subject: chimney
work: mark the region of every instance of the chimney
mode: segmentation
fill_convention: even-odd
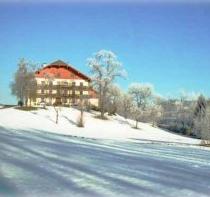
[[[43,68],[47,66],[47,63],[43,63],[41,67]]]

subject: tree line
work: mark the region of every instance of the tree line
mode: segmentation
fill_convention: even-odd
[[[188,98],[182,95],[179,99],[167,99],[159,96],[155,93],[154,88],[151,84],[143,83],[131,83],[127,91],[122,90],[115,82],[117,78],[126,78],[126,72],[123,68],[122,64],[117,57],[112,51],[100,50],[91,57],[86,60],[89,67],[93,86],[98,93],[99,101],[98,109],[100,112],[100,119],[106,119],[107,115],[112,115],[119,114],[126,118],[135,120],[135,127],[137,130],[139,121],[151,123],[154,126],[156,126],[176,132],[204,139],[210,139],[210,116],[209,111],[210,105],[210,101],[202,95],[197,98]],[[23,59],[21,59],[18,65],[17,71],[15,73],[13,81],[11,84],[11,93],[16,96],[21,104],[27,106],[31,104],[27,102],[36,97],[36,87],[35,72],[36,66]],[[83,119],[83,110],[90,108],[81,97],[80,107],[81,115],[78,121],[80,126],[84,126]],[[58,110],[56,110],[56,116],[58,116]],[[53,80],[46,76],[46,79]]]

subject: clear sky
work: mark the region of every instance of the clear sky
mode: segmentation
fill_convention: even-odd
[[[155,3],[151,1],[150,3],[143,3],[136,0],[131,3],[124,1],[117,0],[117,2],[101,3],[85,3],[81,0],[79,3],[64,1],[61,3],[49,3],[49,1],[38,3],[24,3],[24,1],[12,1],[9,3],[0,2],[0,103],[12,103],[16,102],[14,97],[10,95],[9,85],[18,63],[19,59],[23,57],[37,63],[49,63],[57,59],[61,59],[70,63],[83,72],[89,75],[89,69],[86,64],[86,59],[95,52],[101,49],[111,50],[116,53],[119,59],[123,64],[128,74],[127,80],[119,80],[120,87],[126,89],[131,82],[148,82],[154,84],[156,91],[164,96],[176,96],[181,90],[201,92],[210,97],[210,3],[183,2],[179,3]]]

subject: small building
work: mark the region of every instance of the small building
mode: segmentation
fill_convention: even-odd
[[[92,88],[91,83],[91,79],[87,76],[76,69],[70,65],[60,60],[58,60],[48,65],[44,66],[35,73],[36,83],[37,88],[36,96],[31,103],[34,105],[39,105],[44,102],[47,105],[52,105],[56,104],[63,105],[76,105],[80,102],[80,98],[89,103],[92,105],[98,106],[98,101],[97,92]]]

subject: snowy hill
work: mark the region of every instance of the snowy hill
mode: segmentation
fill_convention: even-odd
[[[182,136],[177,134],[171,133],[158,128],[153,127],[148,124],[143,123],[139,123],[140,129],[136,129],[132,128],[135,122],[131,120],[127,120],[120,116],[115,116],[109,117],[109,120],[102,120],[95,118],[98,112],[90,112],[92,113],[84,112],[85,123],[85,127],[81,128],[77,127],[76,123],[80,113],[77,109],[71,108],[62,107],[60,112],[59,119],[59,123],[55,125],[55,118],[56,114],[53,107],[48,107],[47,110],[41,109],[34,111],[23,111],[12,108],[2,109],[0,111],[0,125],[6,129],[32,131],[42,131],[61,134],[91,138],[127,140],[133,139],[138,140],[148,140],[175,143],[198,144],[200,143],[200,140]]]

